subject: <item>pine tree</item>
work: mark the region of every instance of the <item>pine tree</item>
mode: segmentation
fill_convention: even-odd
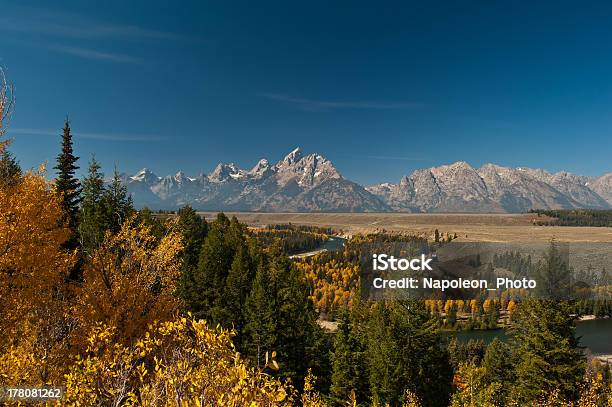
[[[274,257],[270,263],[271,277],[274,281],[278,320],[278,336],[277,351],[279,355],[278,359],[282,369],[282,375],[289,377],[296,383],[302,384],[308,368],[312,368],[317,376],[322,376],[321,371],[328,369],[326,358],[321,358],[321,349],[327,346],[322,336],[322,331],[317,322],[317,316],[312,303],[308,296],[308,290],[297,270],[290,267],[290,262],[286,256]]]
[[[205,220],[201,217],[190,207],[187,206],[180,209],[178,213],[178,223],[183,239],[183,263],[180,277],[177,288],[177,295],[184,300],[189,310],[202,316],[201,302],[202,288],[199,283],[201,279],[199,275],[199,271],[198,264],[204,242],[208,232],[208,225]]]
[[[358,401],[365,401],[369,399],[368,376],[367,366],[365,362],[365,347],[353,328],[355,326],[351,320],[351,315],[347,310],[343,310],[340,315],[338,327],[334,341],[334,348],[331,357],[332,368],[331,385],[331,394],[339,403],[348,400],[353,393]]]
[[[200,216],[189,206],[184,206],[178,212],[178,226],[183,238],[183,264],[184,270],[191,270],[197,267],[200,251],[208,230],[208,226],[204,218]]]
[[[447,350],[442,345],[436,321],[428,311],[422,301],[397,301],[393,302],[380,302],[375,305],[368,322],[367,358],[369,366],[371,391],[373,400],[382,405],[386,403],[393,405],[399,404],[406,390],[411,390],[422,402],[423,406],[434,406],[447,405],[450,397],[451,389],[452,371]]]
[[[270,353],[275,350],[274,346],[277,342],[277,328],[274,299],[268,285],[269,281],[269,277],[267,265],[261,263],[257,270],[250,294],[247,298],[245,308],[245,319],[244,340],[243,349],[247,356],[257,368],[262,368],[265,363],[265,357],[266,351]]]
[[[86,254],[101,243],[104,236],[104,228],[102,206],[101,206],[104,193],[104,186],[103,173],[100,172],[101,166],[92,156],[88,170],[88,174],[83,181],[82,199],[79,216],[79,233],[81,245]]]
[[[484,371],[484,375],[483,380],[489,385],[496,384],[499,389],[495,396],[495,405],[506,405],[510,386],[508,384],[514,382],[513,372],[514,362],[511,347],[506,343],[496,338],[487,346],[482,364]]]
[[[228,246],[226,236],[230,223],[228,218],[221,212],[212,223],[200,252],[197,269],[185,275],[181,283],[180,294],[190,311],[198,318],[206,319],[213,324],[221,324],[227,326],[232,322],[226,320],[227,314],[223,307],[222,299],[228,274],[233,260],[234,251],[232,247]]]
[[[127,188],[122,181],[117,169],[115,167],[112,181],[108,187],[106,187],[101,200],[103,218],[104,230],[110,230],[114,235],[119,231],[124,221],[132,214],[134,210],[131,196],[127,193]]]
[[[21,169],[16,159],[8,149],[9,142],[0,142],[0,187],[14,185],[22,175]]]
[[[247,244],[243,242],[238,247],[228,274],[223,298],[224,304],[228,314],[228,321],[231,321],[238,333],[237,342],[241,343],[242,332],[245,324],[243,313],[247,297],[250,293],[255,272],[251,257],[250,257]]]
[[[533,403],[540,397],[554,391],[559,391],[560,396],[569,401],[575,400],[578,395],[579,385],[585,372],[585,359],[575,334],[575,325],[568,302],[553,300],[528,299],[522,301],[513,319],[513,341],[518,362],[515,369],[516,380],[512,389],[513,398],[521,404]]]
[[[543,261],[538,264],[535,277],[537,284],[535,293],[539,298],[556,299],[569,299],[571,292],[571,271],[567,263],[562,257],[557,243],[553,239],[545,253]]]
[[[72,138],[70,124],[67,118],[64,124],[62,139],[62,151],[57,157],[57,163],[55,167],[58,175],[55,184],[56,191],[61,197],[64,216],[64,220],[73,232],[72,236],[67,242],[65,246],[69,249],[73,249],[78,246],[77,223],[81,188],[79,180],[75,175],[75,171],[80,168],[76,164],[79,158],[73,155]]]

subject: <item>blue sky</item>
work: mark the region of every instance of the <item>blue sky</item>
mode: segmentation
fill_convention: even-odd
[[[511,166],[526,166],[596,175],[611,171],[612,144],[612,3],[546,2],[403,2],[315,1],[304,2],[202,1],[105,1],[102,8],[95,2],[71,1],[3,1],[0,17],[0,60],[16,87],[17,103],[8,134],[15,139],[12,149],[25,168],[56,157],[63,118],[69,114],[75,135],[75,148],[83,168],[93,152],[108,174],[116,164],[120,171],[132,173],[145,166],[164,176],[182,169],[189,174],[211,171],[218,162],[233,161],[247,169],[264,157],[274,162],[298,145],[306,152],[318,152],[331,159],[346,177],[364,184],[397,180],[414,169],[464,160],[475,166],[488,162]]]

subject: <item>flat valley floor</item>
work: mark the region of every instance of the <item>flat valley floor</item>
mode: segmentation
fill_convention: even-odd
[[[552,239],[565,242],[598,243],[612,243],[612,227],[579,227],[539,226],[535,223],[551,219],[535,214],[444,214],[430,213],[424,214],[402,213],[267,213],[225,212],[229,216],[235,216],[241,221],[253,227],[259,227],[267,225],[287,223],[335,228],[347,236],[358,233],[397,232],[432,235],[436,228],[442,233],[457,234],[459,241],[513,243],[548,242]],[[200,212],[208,219],[213,219],[217,212]]]

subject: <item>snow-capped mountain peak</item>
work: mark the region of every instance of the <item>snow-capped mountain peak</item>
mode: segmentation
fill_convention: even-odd
[[[239,168],[236,164],[232,163],[227,164],[219,163],[212,172],[208,176],[209,181],[214,182],[220,182],[229,180],[242,178],[246,173],[245,171]]]
[[[162,178],[155,177],[155,181],[148,185],[138,181],[143,175],[128,180],[128,190],[132,195],[136,206],[145,206],[158,209],[172,209],[188,204],[197,209],[208,210],[254,210],[279,211],[387,211],[388,207],[377,198],[362,187],[343,178],[330,161],[318,154],[303,155],[299,148],[292,151],[272,167],[267,159],[262,159],[249,171],[243,170],[233,163],[219,163],[208,176],[202,174],[195,178],[190,178],[180,171],[175,175]]]
[[[248,173],[249,176],[256,177],[261,177],[268,173],[270,173],[272,170],[267,159],[262,159],[258,161],[258,162]]]
[[[290,166],[302,159],[302,153],[300,147],[297,147],[289,153],[280,161],[276,164],[275,168],[280,168]]]
[[[506,167],[494,164],[484,164],[478,169],[463,161],[431,168],[419,169],[401,178],[397,184],[387,183],[364,188],[342,177],[331,161],[319,154],[303,155],[299,148],[292,151],[272,167],[267,159],[262,159],[250,170],[241,169],[235,163],[220,164],[207,176],[202,174],[192,179],[181,172],[161,178],[145,168],[132,176],[124,179],[136,205],[159,209],[175,209],[187,204],[197,209],[206,210],[291,211],[380,211],[439,212],[522,212],[531,209],[612,208],[612,173],[597,177],[584,177],[561,171],[553,173],[540,169]]]
[[[143,182],[147,184],[151,184],[155,182],[159,181],[160,177],[159,177],[152,172],[147,168],[143,168],[134,175],[129,178],[132,180],[138,182]]]

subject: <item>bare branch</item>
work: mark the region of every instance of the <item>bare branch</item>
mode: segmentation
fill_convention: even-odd
[[[8,125],[9,120],[15,105],[15,99],[14,88],[13,84],[8,81],[6,74],[6,70],[0,65],[0,137],[4,134]]]

